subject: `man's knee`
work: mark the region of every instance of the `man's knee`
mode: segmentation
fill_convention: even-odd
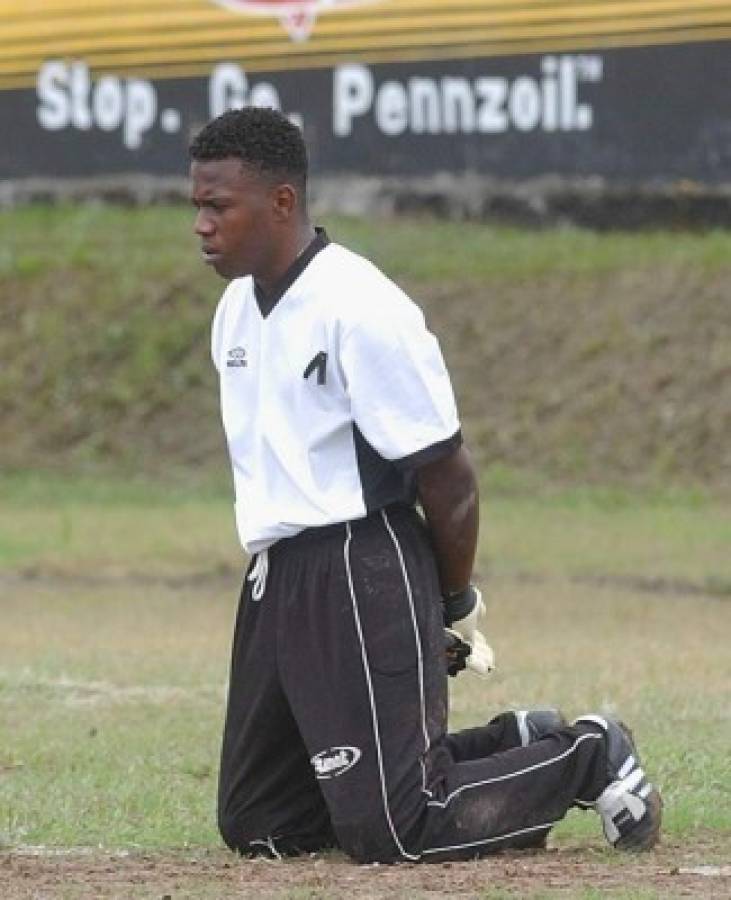
[[[230,850],[241,853],[245,852],[245,848],[249,842],[248,836],[244,832],[239,818],[235,816],[229,811],[223,810],[219,810],[218,815],[218,830],[225,844]]]
[[[361,864],[376,863],[387,864],[411,858],[377,822],[371,819],[348,823],[339,827],[336,836],[330,828],[325,828],[305,834],[282,834],[270,835],[261,826],[225,811],[218,813],[218,828],[224,842],[229,849],[244,856],[265,856],[273,859],[330,849],[338,847],[354,861]]]
[[[269,834],[260,824],[254,821],[247,821],[246,817],[228,810],[218,812],[218,830],[224,842],[229,849],[242,855],[253,856],[260,855],[275,858],[280,855]]]
[[[372,819],[368,819],[339,825],[336,829],[339,848],[344,852],[354,861],[361,864],[376,863],[391,863],[408,858],[401,851],[396,843],[390,835],[385,833],[380,824]]]
[[[313,830],[307,832],[296,829],[289,833],[282,833],[282,829],[271,829],[275,834],[270,833],[261,822],[246,819],[227,812],[218,812],[218,829],[224,842],[229,849],[244,856],[262,856],[272,859],[276,859],[331,849],[336,846],[335,838],[329,823],[313,823]]]

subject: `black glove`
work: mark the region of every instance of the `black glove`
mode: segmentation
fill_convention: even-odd
[[[445,628],[444,632],[445,644],[445,650],[447,661],[447,672],[450,677],[454,677],[460,672],[466,668],[468,658],[472,648],[455,633],[449,629]]]

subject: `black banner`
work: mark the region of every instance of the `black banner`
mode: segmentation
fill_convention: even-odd
[[[185,174],[187,140],[205,121],[230,107],[252,104],[278,107],[302,124],[310,148],[314,174],[421,175],[440,172],[470,172],[515,178],[552,174],[576,176],[600,175],[610,180],[687,179],[710,183],[731,181],[731,42],[716,42],[453,60],[388,63],[346,62],[326,68],[249,73],[243,61],[212,63],[207,76],[153,79],[92,71],[83,59],[48,60],[40,66],[34,87],[1,91],[0,180],[40,176],[85,176],[118,173]]]

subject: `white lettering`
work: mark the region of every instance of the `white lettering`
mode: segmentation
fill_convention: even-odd
[[[131,79],[127,82],[126,103],[126,110],[124,124],[124,144],[131,149],[137,149],[142,144],[142,135],[150,129],[155,121],[157,110],[157,100],[156,93],[151,83],[145,80]]]
[[[508,94],[508,84],[507,79],[499,77],[481,77],[476,80],[475,87],[476,97],[482,101],[478,113],[478,130],[483,133],[500,133],[506,131],[509,125],[505,104]]]
[[[573,130],[576,125],[576,113],[577,95],[576,74],[574,60],[572,56],[563,56],[560,61],[559,70],[560,100],[560,121],[561,129],[565,131]]]
[[[444,114],[444,130],[448,133],[472,133],[475,129],[475,98],[471,87],[466,78],[446,77],[442,79],[443,104]]]
[[[211,117],[215,118],[230,110],[243,108],[246,104],[247,80],[246,76],[242,69],[237,65],[229,63],[223,63],[215,66],[209,82],[209,108]]]
[[[209,109],[211,117],[214,118],[228,111],[242,108],[246,106],[266,107],[281,110],[280,96],[275,86],[267,82],[254,83],[250,88],[247,76],[240,66],[230,63],[222,63],[215,67],[209,81]]]
[[[71,65],[70,72],[71,125],[81,130],[89,130],[92,126],[90,103],[91,78],[86,63],[76,62]]]
[[[315,758],[315,766],[318,774],[324,774],[346,765],[351,761],[345,752],[341,750],[329,757],[325,757]]]
[[[49,130],[57,130],[68,126],[70,119],[70,107],[68,89],[68,68],[62,61],[51,61],[43,64],[39,72],[37,82],[37,94],[40,104],[37,110],[38,121],[41,126]]]
[[[359,760],[361,756],[361,750],[356,747],[335,747],[322,751],[311,758],[311,762],[315,771],[317,779],[327,779],[337,777],[350,770]]]
[[[121,128],[123,143],[130,149],[136,149],[142,144],[142,135],[154,125],[157,109],[157,95],[152,82],[139,79],[121,79],[116,76],[106,75],[93,82],[87,65],[81,61],[65,62],[57,60],[45,63],[38,72],[37,93],[40,103],[37,111],[38,123],[51,131],[69,126],[85,132],[93,127],[109,132]],[[175,130],[170,115],[166,130]],[[174,114],[175,110],[168,110],[168,114]]]
[[[422,77],[414,77],[409,80],[409,93],[411,116],[411,130],[415,133],[427,133],[438,134],[442,129],[440,110],[441,106],[441,101],[437,84],[434,79]]]
[[[172,108],[167,108],[162,111],[160,118],[160,125],[163,131],[170,134],[178,132],[181,127],[181,116],[179,110]]]
[[[550,55],[542,58],[538,77],[525,74],[512,79],[502,76],[482,76],[472,79],[460,76],[427,77],[422,75],[410,77],[404,83],[391,78],[378,86],[370,69],[363,65],[348,64],[334,69],[333,108],[333,133],[340,138],[352,135],[358,119],[370,120],[383,135],[396,136],[409,132],[415,134],[501,134],[513,129],[524,132],[540,129],[546,132],[587,130],[593,126],[593,107],[588,103],[578,101],[581,84],[599,81],[602,76],[602,58],[596,55],[568,56]]]
[[[409,110],[406,90],[403,85],[395,81],[387,81],[378,90],[376,98],[375,119],[378,126],[383,133],[392,136],[400,135],[407,129],[409,122]]]
[[[558,64],[556,58],[552,56],[543,58],[541,67],[544,77],[542,82],[543,104],[542,128],[546,131],[556,131],[558,127],[558,85],[556,77],[558,70]]]
[[[603,75],[603,59],[596,55],[583,55],[576,58],[576,79],[586,82],[597,82],[601,80]],[[593,118],[594,112],[591,105],[584,103],[579,103],[576,109],[575,122],[578,130],[589,130],[593,125]]]
[[[121,83],[117,77],[111,76],[104,76],[96,84],[92,100],[92,109],[94,121],[99,128],[106,131],[111,131],[119,127],[123,120],[125,104]]]
[[[281,103],[278,91],[272,84],[265,82],[261,82],[252,86],[249,96],[249,105],[257,107],[277,109],[281,110]]]
[[[336,136],[349,136],[352,132],[352,119],[358,116],[362,116],[372,107],[374,92],[373,76],[366,66],[352,64],[336,67],[334,71],[333,102],[333,131]]]
[[[577,130],[590,130],[593,124],[593,111],[592,107],[586,104],[579,104],[577,107],[575,121]]]
[[[524,76],[519,78],[514,82],[510,91],[508,106],[509,115],[512,122],[518,130],[527,131],[534,129],[539,123],[541,116],[541,96],[537,82],[528,76]]]

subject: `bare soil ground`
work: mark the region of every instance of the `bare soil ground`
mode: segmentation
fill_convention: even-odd
[[[338,898],[346,896],[354,900],[404,897],[433,899],[449,897],[469,898],[571,896],[731,898],[731,865],[708,864],[702,860],[717,857],[722,848],[710,838],[707,849],[696,842],[692,849],[667,843],[649,855],[619,857],[604,851],[570,847],[542,852],[509,853],[473,862],[432,865],[358,866],[337,853],[287,861],[241,860],[223,851],[183,851],[163,854],[137,853],[119,854],[89,851],[17,850],[0,855],[0,895],[7,900],[58,898],[106,898],[115,897],[164,898],[197,897]]]

